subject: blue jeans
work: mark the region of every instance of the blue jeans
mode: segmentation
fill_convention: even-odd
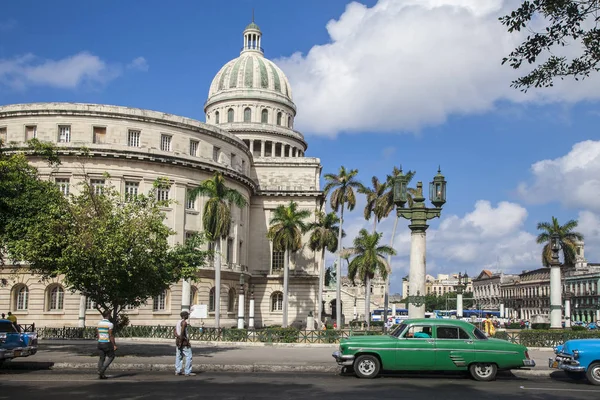
[[[191,347],[187,346],[188,347],[180,347],[176,348],[176,354],[175,369],[176,373],[181,373],[183,361],[184,356],[186,359],[186,363],[184,373],[185,375],[189,375],[192,371],[192,351]]]

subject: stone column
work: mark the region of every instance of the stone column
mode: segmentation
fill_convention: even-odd
[[[560,263],[552,263],[550,270],[550,329],[561,329],[562,327],[561,319],[562,315],[561,304],[562,306],[561,295],[561,272]]]
[[[571,320],[570,322],[571,316],[571,308],[570,299],[568,298],[566,299],[565,300],[565,313],[564,311],[565,317],[565,328],[567,328],[571,327]]]
[[[457,304],[456,313],[457,319],[459,319],[463,317],[463,297],[462,293],[457,293],[457,300],[456,298]]]
[[[254,314],[255,304],[254,293],[254,289],[251,289],[249,304],[249,320],[248,329],[254,329]]]
[[[395,319],[397,311],[396,306],[396,304],[392,304],[392,317]]]
[[[427,224],[424,229],[422,225],[416,226],[411,224],[409,226],[411,230],[410,266],[409,275],[409,293],[413,296],[417,295],[417,291],[421,295],[425,295],[426,250],[426,232]],[[425,306],[424,304],[418,307],[416,305],[409,303],[408,306],[408,313],[410,318],[424,318],[425,314]]]
[[[263,157],[265,156],[265,140],[261,140],[261,147],[260,156]]]
[[[240,285],[240,290],[238,304],[238,321],[237,325],[238,329],[244,329],[244,318],[245,304],[244,299],[245,301],[244,292],[244,287],[243,280],[241,280]]]
[[[87,299],[85,295],[81,294],[80,297],[79,311],[78,326],[81,327],[85,327],[85,320],[87,305]]]
[[[190,307],[190,303],[191,285],[189,280],[183,280],[182,283],[182,292],[181,307],[181,311],[188,311],[189,313]]]
[[[255,156],[254,151],[254,139],[250,139],[250,151],[253,157]]]
[[[500,317],[503,318],[505,317],[505,308],[503,303],[502,302],[499,306],[500,310]]]

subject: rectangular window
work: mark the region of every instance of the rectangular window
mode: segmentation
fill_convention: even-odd
[[[199,141],[195,140],[190,140],[190,155],[192,156],[196,156],[198,155]]]
[[[61,192],[65,196],[69,194],[70,180],[69,178],[55,178],[55,183],[58,187]]]
[[[241,167],[242,171],[240,172],[245,173],[246,171],[246,165],[245,160],[242,160],[241,163]]]
[[[67,143],[71,141],[71,127],[67,125],[60,125],[59,128],[58,142],[61,143]]]
[[[233,238],[228,238],[227,241],[227,263],[232,264],[234,260],[233,259]]]
[[[158,188],[157,193],[157,200],[160,201],[165,201],[169,200],[169,194],[170,188],[166,187],[167,188],[163,187],[162,188]]]
[[[7,128],[5,127],[0,127],[0,141],[4,144],[8,143],[7,142]]]
[[[25,129],[25,139],[26,141],[29,140],[36,138],[37,138],[37,126],[33,125],[34,126],[26,126]]]
[[[190,196],[190,191],[188,188],[186,196],[186,209],[191,210],[195,210],[196,208],[196,199],[192,199]]]
[[[221,149],[220,148],[215,146],[214,148],[213,146],[213,160],[214,162],[218,162],[219,160],[219,154]]]
[[[128,202],[129,201],[133,199],[138,195],[139,187],[139,183],[137,182],[125,182],[125,198]]]
[[[186,241],[190,239],[195,233],[196,232],[190,231],[186,231],[185,234],[185,239]]]
[[[87,297],[86,300],[86,309],[89,310],[95,310],[96,308],[96,303],[89,297]]]
[[[159,296],[154,297],[153,302],[153,311],[162,311],[166,309],[166,304],[167,292],[165,289],[164,292],[163,290]]]
[[[282,251],[273,251],[272,256],[272,271],[279,271],[283,270],[284,264],[284,252]]]
[[[106,142],[106,127],[93,127],[93,143],[98,144],[105,144]]]
[[[163,134],[162,136],[161,134],[161,150],[164,151],[171,151],[171,144],[172,136]]]
[[[102,194],[104,190],[105,182],[105,180],[101,179],[92,179],[90,182],[92,189],[93,193],[97,195]]]
[[[237,167],[237,163],[236,156],[234,153],[231,153],[231,159],[230,157],[231,163],[231,168],[235,169]]]
[[[141,132],[138,130],[129,130],[128,133],[128,146],[131,147],[140,147],[140,140]]]

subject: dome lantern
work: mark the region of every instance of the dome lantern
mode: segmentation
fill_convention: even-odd
[[[252,21],[245,29],[243,33],[244,39],[244,44],[241,53],[247,52],[248,51],[259,52],[260,54],[264,54],[263,50],[261,46],[261,38],[262,34],[259,27],[254,21],[254,14],[252,20]]]

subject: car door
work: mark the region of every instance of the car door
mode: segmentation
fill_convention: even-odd
[[[396,356],[396,369],[401,370],[428,370],[433,369],[435,362],[435,342],[431,333],[432,327],[428,324],[413,324],[406,329],[402,336],[398,338]]]
[[[441,370],[462,370],[467,368],[469,364],[475,360],[475,355],[474,340],[464,329],[459,326],[445,325],[438,325],[435,330],[436,364],[436,369]]]

